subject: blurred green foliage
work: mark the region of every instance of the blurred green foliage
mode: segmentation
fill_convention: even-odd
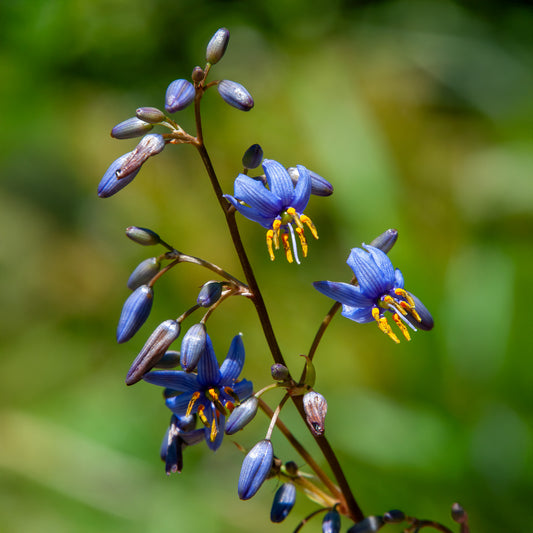
[[[133,185],[109,200],[98,200],[95,187],[109,164],[136,143],[109,139],[107,132],[141,105],[162,107],[165,87],[203,61],[206,42],[218,27],[227,26],[232,34],[227,54],[211,76],[242,82],[255,97],[256,107],[246,115],[224,105],[214,90],[205,97],[205,138],[225,190],[230,193],[243,151],[252,143],[261,143],[266,155],[290,166],[300,162],[332,181],[337,193],[328,199],[313,198],[308,209],[320,233],[302,267],[269,261],[261,228],[243,219],[240,226],[288,362],[296,369],[330,303],[309,287],[317,279],[347,280],[352,274],[344,263],[350,249],[393,226],[401,236],[390,258],[404,273],[407,287],[420,297],[436,317],[436,329],[396,346],[373,325],[359,326],[340,317],[333,322],[317,354],[317,389],[329,399],[327,430],[364,512],[377,515],[391,508],[448,523],[451,503],[459,500],[471,516],[472,531],[521,532],[532,527],[531,322],[523,307],[532,298],[533,169],[533,8],[531,2],[375,1],[226,1],[22,0],[0,4],[0,95],[3,105],[0,138],[1,315],[0,508],[3,532],[270,531],[269,508],[275,489],[272,481],[250,502],[238,502],[235,489],[242,455],[229,441],[214,455],[201,446],[186,450],[184,473],[167,478],[158,457],[159,444],[169,418],[158,391],[144,384],[127,389],[122,378],[151,329],[163,319],[177,316],[196,300],[194,289],[210,277],[189,265],[182,265],[157,285],[153,316],[128,345],[115,345],[114,334],[130,271],[152,251],[135,245],[123,237],[123,229],[133,224],[152,228],[181,250],[209,259],[240,276],[228,237],[221,232],[222,218],[194,150],[181,146],[148,161]],[[260,387],[268,383],[271,360],[248,302],[232,299],[209,322],[217,353],[222,358],[233,335],[242,330],[248,357],[245,372]],[[238,440],[246,447],[263,437],[267,422],[259,417]],[[288,530],[315,507],[300,497],[284,528]],[[285,460],[297,459],[280,435],[275,435],[275,452]],[[282,414],[314,449],[290,406]],[[183,127],[192,127],[191,113],[183,112]]]

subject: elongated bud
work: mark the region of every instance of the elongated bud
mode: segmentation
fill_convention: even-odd
[[[244,460],[241,469],[238,485],[238,495],[241,500],[247,500],[253,497],[267,478],[273,462],[273,448],[270,440],[265,439],[260,441],[249,451]]]
[[[217,63],[223,56],[226,50],[229,41],[230,35],[229,30],[225,28],[220,28],[213,36],[209,42],[207,46],[206,53],[206,61],[213,65]]]
[[[271,374],[273,379],[277,381],[286,381],[289,377],[289,371],[286,366],[283,365],[278,363],[276,363],[272,365],[271,370]]]
[[[153,292],[152,288],[146,285],[142,285],[135,290],[128,298],[124,304],[118,324],[116,336],[118,343],[123,343],[131,339],[144,323],[150,314],[153,302]]]
[[[451,512],[451,516],[453,520],[457,523],[462,524],[464,524],[468,522],[468,515],[460,504],[456,502],[452,505]]]
[[[385,523],[381,516],[369,516],[351,527],[348,531],[348,533],[373,533],[377,531],[383,527]]]
[[[217,86],[219,93],[225,102],[238,109],[244,111],[248,111],[253,108],[254,104],[253,99],[246,89],[241,84],[228,80],[221,80]]]
[[[126,236],[135,242],[142,245],[146,246],[159,244],[161,240],[158,234],[151,230],[147,228],[143,228],[134,226],[129,226],[131,227],[126,228]]]
[[[131,173],[139,169],[149,157],[156,155],[164,149],[165,145],[165,141],[161,134],[149,134],[144,136],[138,144],[134,151],[130,153],[129,158],[125,160],[120,168],[117,172],[116,175],[119,180],[124,179]]]
[[[158,363],[170,346],[180,334],[180,326],[178,322],[174,320],[166,320],[157,327],[146,342],[131,366],[126,378],[126,384],[131,385],[141,380],[143,375],[151,369]]]
[[[392,248],[396,242],[398,237],[398,231],[395,229],[389,229],[371,241],[370,245],[380,249],[385,253],[388,253]]]
[[[334,190],[333,185],[324,178],[312,171],[308,169],[309,174],[311,181],[311,194],[319,196],[330,196]],[[298,182],[299,177],[299,173],[297,167],[291,167],[287,169],[289,174],[294,185]]]
[[[132,290],[136,290],[139,286],[147,284],[160,270],[161,264],[157,257],[152,257],[143,261],[137,266],[128,279],[127,286]]]
[[[192,80],[196,83],[200,83],[204,78],[205,77],[205,73],[203,69],[199,66],[195,66],[193,69],[191,76]]]
[[[140,119],[136,117],[133,117],[122,122],[117,125],[112,129],[111,133],[111,137],[118,139],[127,139],[132,138],[139,137],[145,134],[153,128],[153,125]]]
[[[404,512],[400,510],[390,510],[383,515],[383,518],[386,523],[399,523],[405,520],[406,517]]]
[[[98,186],[97,193],[100,198],[107,198],[115,194],[130,183],[139,172],[140,168],[134,169],[128,174],[121,173],[119,179],[119,173],[126,162],[131,158],[133,151],[123,155],[114,161],[109,167],[102,178]]]
[[[225,430],[226,434],[232,435],[245,427],[255,416],[258,410],[258,400],[255,396],[251,396],[235,408],[227,419]]]
[[[254,169],[258,167],[261,163],[263,159],[263,150],[259,144],[254,144],[247,149],[243,156],[242,161],[243,167],[247,169]]]
[[[198,295],[197,300],[198,305],[205,307],[209,307],[218,301],[222,293],[223,283],[214,281],[209,281],[204,284],[201,289]]]
[[[333,510],[328,511],[324,517],[322,524],[322,533],[339,533],[341,526],[341,520],[340,515],[336,509],[331,509]]]
[[[285,483],[279,487],[279,488],[275,494],[271,510],[270,518],[273,523],[280,523],[286,518],[294,506],[296,499],[296,489],[293,483]]]
[[[324,423],[327,412],[327,402],[323,396],[315,391],[310,391],[304,395],[303,400],[304,409],[306,414],[306,419],[314,435],[319,436],[323,434],[325,429]]]
[[[153,367],[156,368],[171,369],[177,367],[180,363],[180,352],[171,350],[166,352],[162,357]]]
[[[185,109],[194,99],[195,95],[195,90],[193,85],[188,81],[184,79],[179,79],[173,81],[167,88],[165,99],[165,108],[167,112],[172,113]]]
[[[166,117],[162,111],[157,108],[153,107],[141,107],[136,110],[136,116],[143,121],[151,124],[155,124],[164,121]]]
[[[181,357],[180,362],[182,367],[186,372],[190,372],[195,369],[206,348],[207,339],[206,326],[202,323],[198,323],[189,328],[183,338],[181,346]]]

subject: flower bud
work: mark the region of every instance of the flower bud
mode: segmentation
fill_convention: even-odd
[[[254,169],[258,167],[261,163],[263,159],[263,150],[259,144],[254,144],[247,149],[243,156],[242,161],[243,167],[247,169]]]
[[[225,102],[238,109],[244,111],[249,111],[254,106],[254,102],[251,96],[245,88],[241,84],[228,80],[221,80],[217,85],[219,93]]]
[[[194,100],[195,94],[194,86],[188,81],[184,79],[179,79],[172,82],[167,89],[165,99],[165,108],[167,112],[173,113],[184,109]]]
[[[223,283],[214,281],[209,281],[204,284],[201,289],[197,298],[197,304],[203,307],[209,307],[218,301],[222,293]]]
[[[198,323],[189,328],[183,338],[181,346],[181,356],[180,363],[182,367],[186,372],[190,372],[195,369],[206,348],[207,339],[206,326],[202,323]]]
[[[398,231],[395,229],[389,229],[371,241],[370,245],[375,247],[386,253],[390,251],[396,242],[398,237]]]
[[[308,169],[309,174],[311,181],[311,194],[319,196],[330,196],[334,190],[332,184],[322,177],[314,172]],[[299,173],[297,167],[291,167],[287,169],[289,174],[294,185],[296,185],[299,177]]]
[[[377,531],[383,527],[385,523],[381,516],[369,516],[351,527],[348,531],[348,533],[373,533]]]
[[[145,134],[153,128],[153,125],[140,119],[136,117],[133,117],[122,122],[117,125],[112,129],[111,133],[111,137],[118,139],[127,139],[132,138],[139,137]]]
[[[409,313],[404,317],[407,321],[411,323],[415,328],[427,331],[431,330],[434,326],[434,322],[433,318],[431,314],[420,300],[413,294],[407,291],[413,300],[415,304],[415,309],[419,316],[421,320],[420,322],[417,320]]]
[[[453,520],[457,523],[462,524],[466,524],[468,521],[468,515],[460,504],[456,502],[452,505],[451,512],[451,516]]]
[[[156,368],[172,369],[178,366],[180,362],[180,352],[176,351],[167,351],[162,357],[154,366]]]
[[[289,377],[289,371],[286,366],[283,365],[278,363],[276,363],[272,365],[271,370],[271,374],[273,379],[277,381],[286,381]]]
[[[286,518],[294,506],[296,499],[296,489],[293,483],[284,483],[279,488],[275,494],[271,510],[270,518],[273,523],[280,523]]]
[[[290,476],[291,476],[295,477],[298,473],[298,465],[293,461],[287,461],[284,466],[286,473]]]
[[[162,111],[157,108],[153,107],[141,107],[136,110],[136,116],[143,121],[151,124],[155,124],[164,121],[166,117]]]
[[[161,265],[159,260],[155,257],[151,257],[141,262],[135,269],[130,276],[127,283],[128,288],[134,290],[140,286],[148,283],[160,270]]]
[[[405,520],[405,514],[403,511],[399,510],[390,510],[383,515],[383,518],[386,523],[399,523]]]
[[[123,343],[132,338],[144,323],[148,317],[152,308],[153,298],[153,292],[152,288],[146,285],[142,285],[135,290],[128,298],[124,304],[119,321],[116,334],[117,342]]]
[[[321,436],[324,432],[324,423],[327,410],[327,401],[322,395],[314,391],[310,391],[303,396],[303,404],[307,422],[315,436]]]
[[[340,533],[341,523],[340,515],[336,509],[331,509],[333,510],[328,511],[324,517],[322,524],[322,533]]]
[[[213,65],[217,63],[223,56],[226,50],[229,40],[230,35],[229,31],[225,28],[219,28],[215,33],[209,42],[207,46],[206,53],[206,61]]]
[[[249,451],[244,460],[241,469],[238,485],[238,495],[241,500],[248,500],[254,496],[268,476],[273,462],[273,448],[270,440],[265,439],[260,441]]]
[[[162,241],[161,240],[158,234],[149,229],[133,226],[131,226],[126,229],[126,236],[135,242],[142,245],[146,246],[158,244]]]
[[[171,345],[179,335],[180,331],[180,326],[178,322],[174,320],[166,320],[157,327],[146,342],[131,366],[126,377],[126,384],[131,385],[141,380],[143,375],[157,364]]]
[[[203,80],[205,76],[205,72],[204,71],[201,67],[197,66],[196,65],[193,69],[191,77],[192,79],[195,83],[199,83]]]
[[[119,178],[119,173],[124,165],[132,156],[133,152],[128,152],[117,159],[110,165],[101,180],[98,186],[97,193],[100,198],[106,198],[115,194],[131,182],[139,172],[140,168],[134,169],[128,174],[121,173]]]
[[[130,173],[139,169],[149,157],[156,155],[164,149],[165,145],[165,141],[161,134],[149,134],[144,136],[138,144],[134,151],[131,152],[128,159],[124,160],[120,168],[116,173],[117,178],[120,180],[125,179]]]
[[[225,433],[229,435],[232,435],[245,427],[255,416],[257,412],[259,403],[257,397],[252,396],[236,407],[234,409],[231,413],[226,422]]]

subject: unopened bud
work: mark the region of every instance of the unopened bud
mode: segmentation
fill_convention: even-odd
[[[146,342],[131,366],[126,378],[126,384],[131,385],[141,380],[144,374],[157,364],[171,345],[179,335],[180,331],[180,326],[178,322],[174,320],[167,320],[158,326]]]
[[[398,231],[395,229],[389,229],[371,241],[370,246],[372,246],[379,249],[385,253],[388,253],[392,248],[396,242],[398,237]]]
[[[457,523],[462,524],[464,524],[468,522],[468,515],[460,504],[456,502],[452,505],[451,512],[451,516],[453,520]]]
[[[298,465],[293,461],[287,461],[284,466],[286,473],[290,476],[296,476],[298,473]]]
[[[254,104],[253,99],[249,93],[241,84],[228,80],[223,80],[218,83],[218,89],[219,93],[225,102],[238,109],[244,111],[248,111],[253,108]]]
[[[167,89],[165,99],[165,108],[168,112],[173,113],[184,109],[194,100],[195,94],[195,88],[190,82],[184,79],[179,79],[172,82]]]
[[[146,246],[159,244],[161,240],[158,234],[151,230],[147,228],[143,228],[134,226],[131,226],[126,229],[126,236],[135,242],[142,245]]]
[[[229,40],[230,34],[228,29],[224,28],[219,28],[215,33],[209,42],[207,46],[206,53],[206,58],[207,62],[213,65],[217,63],[223,56],[226,50]]]
[[[322,524],[322,533],[339,533],[341,526],[341,520],[340,515],[336,509],[331,509],[333,510],[328,511],[324,517]]]
[[[415,304],[415,310],[418,314],[421,320],[419,321],[413,316],[409,313],[404,317],[407,321],[411,323],[415,328],[427,331],[431,330],[434,326],[434,322],[433,318],[431,314],[421,301],[413,294],[406,291],[410,296],[413,300]]]
[[[207,339],[206,326],[202,323],[198,323],[189,328],[183,338],[180,351],[181,355],[180,363],[182,367],[186,372],[190,372],[195,369],[201,357],[204,353],[206,348]]]
[[[263,150],[259,144],[254,144],[247,149],[243,156],[242,161],[243,167],[247,169],[254,169],[258,167],[261,163],[263,159]]]
[[[155,124],[164,121],[166,117],[162,111],[157,108],[153,107],[141,107],[136,110],[136,116],[140,119],[151,124]]]
[[[116,337],[118,343],[123,343],[131,339],[144,323],[150,314],[153,302],[153,292],[152,288],[146,285],[142,285],[135,290],[128,298],[124,304],[118,324],[117,328]]]
[[[330,196],[333,192],[333,185],[324,178],[312,171],[307,168],[311,181],[311,194],[318,196]],[[299,177],[299,173],[297,167],[291,167],[287,169],[289,174],[294,185],[296,185],[298,181]]]
[[[198,305],[205,307],[209,307],[218,301],[222,293],[223,283],[214,281],[209,281],[204,284],[201,289],[198,295],[197,300]]]
[[[128,288],[134,290],[140,286],[148,283],[160,270],[161,265],[159,260],[155,257],[151,257],[141,262],[135,269],[130,276],[127,283]]]
[[[145,134],[153,128],[153,125],[136,117],[134,117],[124,121],[112,128],[111,137],[118,139],[126,139],[139,137]]]
[[[131,173],[139,169],[149,157],[156,155],[164,149],[165,145],[165,141],[161,134],[148,134],[143,137],[135,149],[130,153],[129,158],[122,163],[122,165],[116,174],[119,180],[124,179]]]
[[[405,520],[406,518],[405,514],[403,511],[399,510],[390,510],[383,515],[383,518],[386,523],[399,523]]]
[[[372,533],[376,532],[384,526],[385,522],[381,516],[369,516],[351,527],[348,531],[348,533]]]
[[[205,73],[203,69],[201,67],[197,66],[193,69],[191,77],[194,82],[197,83],[201,82],[204,78],[205,77]]]
[[[276,363],[272,365],[271,370],[271,374],[273,379],[277,381],[286,381],[289,377],[289,371],[286,366],[282,364]]]
[[[267,439],[260,441],[249,451],[244,460],[241,469],[238,485],[238,495],[241,500],[248,500],[254,496],[268,476],[273,462],[273,449],[271,441]]]
[[[323,396],[315,391],[310,391],[303,396],[303,404],[306,415],[306,419],[314,435],[319,436],[323,434],[325,429],[324,423],[327,412],[327,401]]]
[[[258,399],[254,396],[252,396],[236,407],[234,409],[231,413],[226,422],[225,433],[229,435],[232,435],[244,428],[256,415],[258,408]]]
[[[280,486],[275,495],[271,509],[270,519],[274,523],[280,523],[286,518],[294,506],[296,499],[296,489],[294,483],[285,483]]]
[[[130,159],[134,152],[128,152],[117,159],[110,165],[101,180],[98,186],[97,193],[100,198],[107,198],[115,194],[130,183],[138,173],[140,169],[140,167],[133,169],[127,174],[120,171],[123,167]]]
[[[163,356],[153,367],[156,368],[171,369],[177,367],[180,363],[180,352],[171,350],[166,352]]]

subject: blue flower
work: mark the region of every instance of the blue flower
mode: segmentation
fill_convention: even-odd
[[[179,417],[186,416],[196,413],[204,425],[204,435],[208,446],[213,450],[217,450],[223,439],[226,418],[237,403],[245,399],[253,393],[253,386],[250,381],[244,380],[237,381],[244,363],[245,354],[241,336],[237,335],[233,339],[226,358],[220,367],[219,367],[209,335],[206,337],[206,348],[198,363],[197,374],[189,373],[182,371],[153,371],[144,375],[143,379],[147,382],[174,390],[177,395],[167,398],[165,403],[170,410]]]
[[[275,259],[273,248],[279,249],[280,237],[288,261],[292,263],[293,257],[289,240],[289,232],[292,240],[292,247],[296,261],[299,264],[296,246],[295,231],[299,237],[304,257],[307,256],[308,247],[304,234],[304,224],[308,226],[313,236],[318,239],[317,231],[310,218],[303,213],[308,203],[311,192],[311,179],[308,171],[304,166],[298,165],[299,178],[295,186],[288,172],[281,164],[273,160],[265,159],[262,164],[266,177],[268,187],[260,181],[243,174],[239,174],[234,183],[234,196],[225,195],[226,199],[245,217],[260,224],[267,229],[267,245],[271,260]]]
[[[354,285],[340,282],[320,281],[314,283],[315,288],[322,293],[342,304],[342,315],[358,323],[364,323],[376,321],[380,329],[398,344],[399,340],[392,330],[385,315],[387,311],[391,312],[393,320],[398,326],[407,340],[411,340],[406,325],[415,331],[417,327],[426,331],[433,327],[433,320],[429,312],[419,299],[404,289],[404,280],[401,271],[394,268],[388,256],[381,250],[372,246],[363,245],[364,249],[358,248],[352,249],[347,263],[354,272],[358,285]]]

